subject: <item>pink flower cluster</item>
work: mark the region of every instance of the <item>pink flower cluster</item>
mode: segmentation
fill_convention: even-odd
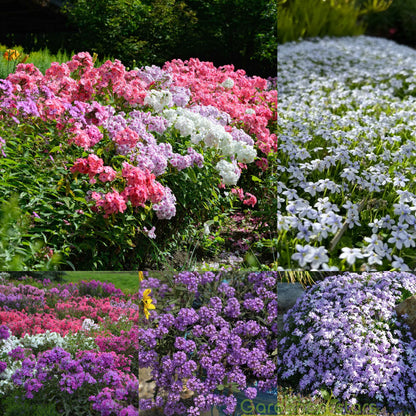
[[[28,91],[46,91],[51,97],[49,101],[47,97],[43,103],[39,103],[46,118],[56,118],[57,114],[63,114],[66,103],[82,102],[94,100],[98,97],[102,98],[107,96],[108,100],[122,98],[131,105],[142,104],[146,95],[146,83],[139,78],[135,71],[126,72],[124,67],[119,60],[105,62],[102,66],[95,68],[92,58],[89,53],[81,52],[74,56],[71,61],[62,64],[52,63],[50,68],[46,70],[45,76],[32,64],[19,64],[15,73],[9,75],[7,79],[13,84],[15,92]]]
[[[244,70],[235,71],[233,65],[228,65],[217,68],[210,62],[202,62],[198,59],[192,58],[186,61],[176,60],[165,63],[163,69],[173,76],[172,86],[180,86],[189,88],[191,92],[191,104],[211,105],[229,114],[235,124],[245,129],[248,133],[256,136],[258,148],[267,155],[273,150],[277,152],[277,136],[268,129],[269,122],[277,121],[277,90],[268,90],[268,84],[267,80],[257,76],[247,77]]]
[[[138,325],[134,325],[129,331],[122,330],[119,336],[112,335],[98,336],[95,338],[95,342],[102,352],[110,351],[114,351],[118,354],[128,355],[138,351],[139,346],[139,342]]]
[[[127,319],[134,324],[138,324],[138,308],[127,307],[120,297],[116,296],[100,298],[78,295],[78,289],[74,288],[72,293],[64,287],[61,291],[55,287],[49,290],[41,289],[27,285],[16,288],[12,285],[2,285],[0,295],[0,324],[7,324],[14,335],[19,336],[43,333],[47,330],[59,333],[64,336],[70,331],[75,332],[80,330],[85,319],[89,318],[98,323],[103,323],[104,327],[121,319]],[[32,313],[35,307],[36,312]]]
[[[69,315],[73,317],[79,317],[83,320],[87,318],[93,319],[98,322],[103,322],[105,318],[111,322],[116,322],[123,317],[137,324],[138,320],[138,310],[122,308],[114,306],[113,303],[117,302],[117,298],[110,299],[106,298],[101,299],[82,296],[83,297],[72,297],[64,301],[59,302],[51,309],[56,316],[63,317]],[[46,307],[45,310],[49,310]]]
[[[245,192],[240,188],[236,187],[231,189],[232,193],[236,194],[243,203],[243,204],[248,205],[254,207],[254,206],[257,202],[257,198],[252,194],[247,192]]]
[[[109,166],[104,166],[103,160],[94,154],[90,154],[87,158],[78,158],[70,169],[72,173],[78,172],[84,174],[88,174],[91,184],[96,183],[95,175],[99,174],[99,180],[103,182],[110,182],[116,179],[117,172]]]
[[[164,69],[156,67],[127,71],[120,61],[108,61],[96,69],[92,58],[88,53],[80,52],[67,63],[52,63],[44,75],[32,64],[18,64],[16,71],[0,82],[0,119],[10,124],[35,122],[37,126],[42,126],[38,119],[53,128],[57,128],[54,138],[59,138],[60,153],[68,151],[67,162],[73,175],[88,175],[89,183],[97,188],[86,191],[86,199],[93,204],[92,209],[107,216],[126,212],[129,206],[136,210],[149,205],[159,219],[171,219],[176,213],[176,198],[167,185],[163,186],[157,178],[168,172],[168,164],[178,172],[194,166],[201,168],[205,165],[204,156],[192,147],[188,147],[185,154],[175,153],[169,140],[168,120],[160,115],[152,115],[146,102],[154,100],[161,108],[174,106],[190,108],[209,119],[212,107],[226,119],[226,131],[231,133],[233,140],[249,143],[253,140],[248,134],[256,136],[258,146],[266,155],[277,148],[277,138],[269,130],[269,124],[275,120],[276,91],[267,89],[267,81],[258,77],[248,78],[242,70],[234,71],[233,65],[217,68],[210,63],[194,59],[184,62],[177,60],[166,63]],[[255,197],[249,196],[242,201],[252,207],[255,203]],[[261,168],[267,167],[267,159],[263,158]],[[72,156],[82,151],[82,157]],[[219,174],[213,170],[212,175]],[[120,155],[125,156],[124,162]]]
[[[58,333],[63,336],[69,333],[70,331],[74,333],[79,331],[82,325],[83,319],[70,317],[69,315],[62,319],[57,318],[54,314],[48,313],[41,313],[29,314],[25,311],[17,311],[13,310],[9,311],[0,310],[0,323],[5,324],[9,327],[13,335],[18,336],[23,336],[26,334],[32,335],[46,332],[47,330]]]

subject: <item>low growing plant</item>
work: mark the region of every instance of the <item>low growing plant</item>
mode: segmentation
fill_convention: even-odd
[[[400,302],[403,291],[416,292],[416,275],[404,272],[376,272],[372,273],[345,273],[341,275],[331,276],[309,288],[292,309],[287,312],[283,319],[283,330],[279,334],[278,363],[278,376],[280,381],[286,383],[305,394],[326,399],[330,393],[350,410],[357,406],[372,402],[380,413],[384,407],[388,412],[414,412],[416,408],[414,387],[416,378],[414,366],[416,342],[412,336],[407,323],[397,316],[394,308]]]

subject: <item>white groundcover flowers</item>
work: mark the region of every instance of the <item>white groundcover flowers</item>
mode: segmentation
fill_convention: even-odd
[[[416,123],[416,51],[388,40],[363,36],[355,37],[314,39],[280,45],[278,51],[278,69],[279,113],[278,119],[279,157],[277,169],[278,195],[279,264],[280,268],[341,269],[357,268],[361,270],[412,269],[416,268]]]

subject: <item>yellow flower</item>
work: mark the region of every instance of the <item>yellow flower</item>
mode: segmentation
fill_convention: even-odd
[[[140,271],[138,272],[139,278],[139,282],[140,282],[144,279],[144,275],[142,271]]]
[[[20,55],[20,53],[16,50],[11,49],[7,49],[4,53],[3,56],[6,60],[10,61],[13,60],[17,60],[17,59]]]
[[[142,300],[144,307],[144,312],[147,320],[148,319],[150,315],[149,310],[155,309],[155,305],[151,302],[153,302],[149,295],[150,295],[151,291],[151,289],[146,289],[143,294]]]

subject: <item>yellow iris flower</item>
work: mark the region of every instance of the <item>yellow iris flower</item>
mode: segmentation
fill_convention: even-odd
[[[151,291],[151,289],[146,289],[143,294],[142,300],[144,307],[144,311],[146,319],[150,319],[149,318],[150,315],[149,310],[155,309],[155,305],[151,302],[153,302],[149,295],[150,295]]]
[[[144,275],[142,271],[139,271],[138,274],[139,278],[139,282],[140,282],[144,279]]]

